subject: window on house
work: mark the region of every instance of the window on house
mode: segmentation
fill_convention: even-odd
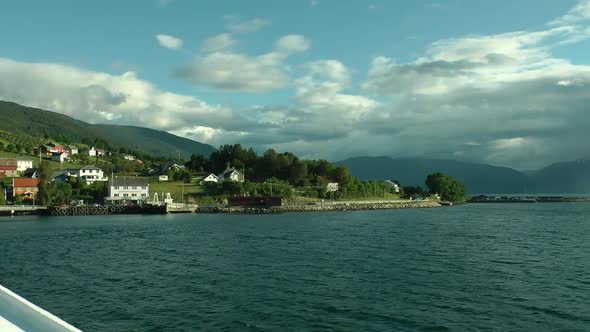
[[[133,192],[132,197],[136,197],[137,195],[138,194],[134,193]]]
[[[122,195],[124,196],[122,197],[126,197],[130,196],[126,193]]]
[[[114,194],[114,197],[119,197],[121,195],[117,194]]]

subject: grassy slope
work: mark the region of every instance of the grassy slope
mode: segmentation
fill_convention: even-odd
[[[170,154],[177,156],[179,151],[184,158],[193,154],[208,155],[215,150],[212,146],[173,135],[169,133],[146,128],[127,126],[105,125],[94,125],[74,119],[65,115],[34,108],[26,107],[12,102],[0,101],[0,130],[23,135],[30,135],[40,137],[47,133],[50,137],[56,137],[64,135],[79,143],[84,137],[89,139],[100,138],[104,139],[116,146],[123,146],[159,156],[170,156]]]

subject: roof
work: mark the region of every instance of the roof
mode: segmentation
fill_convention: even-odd
[[[0,158],[0,166],[4,166],[13,167],[17,166],[17,159],[15,158]]]
[[[51,173],[50,179],[54,179],[60,177],[67,177],[67,174],[69,174],[65,171],[56,171]]]
[[[140,186],[144,187],[148,186],[149,183],[147,178],[139,177],[114,177],[116,178],[111,178],[109,181],[109,186]]]
[[[67,154],[66,152],[52,152],[52,156],[60,156],[64,154],[68,155]]]
[[[234,172],[234,171],[239,173],[240,175],[241,173],[240,171],[235,169],[236,168],[229,168],[224,171],[222,172],[224,173],[220,174],[225,176],[226,174]]]
[[[93,165],[87,165],[83,167],[82,166],[81,170],[100,170],[102,169]]]
[[[13,186],[16,187],[35,187],[38,185],[39,181],[38,179],[30,178],[14,178],[13,181]]]

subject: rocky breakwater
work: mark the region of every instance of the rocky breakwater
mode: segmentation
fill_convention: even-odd
[[[418,208],[430,208],[441,207],[440,203],[433,201],[400,201],[396,202],[345,202],[329,203],[309,205],[286,205],[278,208],[276,208],[285,212],[312,212],[335,211],[349,211],[372,210],[399,209]]]
[[[419,208],[430,208],[441,207],[440,203],[433,201],[418,201],[374,202],[338,202],[307,204],[287,204],[279,207],[263,208],[239,207],[200,207],[196,209],[196,213],[215,213],[238,214],[272,214],[294,212],[327,212],[350,211],[373,210],[398,209]]]

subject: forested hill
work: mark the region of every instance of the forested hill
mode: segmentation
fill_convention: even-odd
[[[410,158],[402,158],[396,159],[388,157],[355,157],[335,163],[347,166],[350,170],[351,174],[362,179],[387,179],[398,180],[402,185],[419,186],[424,186],[424,180],[427,175],[436,172],[443,172],[463,182],[469,194],[511,193],[519,194],[532,189],[532,180],[525,174],[513,169],[482,164],[468,163],[450,160]]]
[[[0,101],[0,130],[12,133],[40,137],[47,136],[55,138],[64,137],[73,142],[94,141],[98,138],[107,142],[113,146],[123,147],[155,156],[161,156],[165,157],[181,155],[186,158],[193,154],[209,155],[216,150],[213,146],[184,138],[165,132],[147,128],[101,124],[97,125],[87,123],[62,114],[34,108],[26,107],[12,102]]]

